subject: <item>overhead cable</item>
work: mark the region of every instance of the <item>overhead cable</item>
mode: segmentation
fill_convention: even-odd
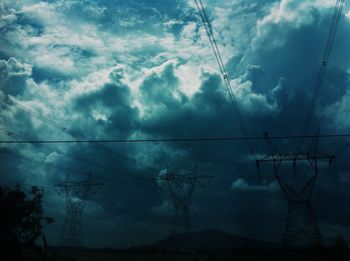
[[[217,142],[234,141],[257,140],[266,140],[266,136],[256,136],[254,137],[218,137],[196,138],[175,138],[153,139],[112,139],[90,140],[27,140],[29,139],[21,140],[0,140],[0,144],[46,144],[56,144],[64,143],[68,144],[89,143],[149,143],[172,142]],[[321,138],[345,138],[350,137],[350,134],[326,134],[318,136],[312,135],[308,135],[300,136],[302,135],[279,136],[269,136],[269,139],[309,139],[318,137]]]
[[[104,169],[117,174],[126,176],[145,181],[148,181],[148,179],[122,171],[117,169],[100,164],[82,157],[77,156],[74,154],[65,152],[56,148],[48,146],[47,145],[43,143],[35,142],[34,140],[24,137],[13,132],[12,132],[0,127],[0,133],[2,133],[10,137],[15,139],[16,140],[11,140],[6,143],[21,143],[34,144],[41,147],[46,150],[54,152],[65,157],[73,159],[77,161],[84,162],[99,168]],[[70,142],[72,142],[71,139]]]
[[[310,104],[303,127],[302,132],[302,136],[306,136],[310,123],[311,119],[313,118],[316,105],[320,95],[320,90],[323,82],[330,56],[334,43],[335,38],[337,30],[342,13],[342,11],[345,1],[343,0],[337,0],[335,5],[331,23],[326,44],[323,55],[314,89]],[[300,150],[303,140],[302,138],[299,143],[298,150]]]
[[[216,39],[213,32],[212,27],[208,18],[208,16],[201,0],[194,0],[199,14],[206,31],[209,41],[214,53],[217,63],[228,93],[230,98],[231,103],[233,107],[239,124],[243,133],[245,139],[249,148],[251,154],[255,157],[255,152],[251,143],[248,137],[248,133],[242,116],[235,96],[229,79],[228,74],[221,56],[220,51],[218,47]]]
[[[40,120],[61,131],[66,133],[72,137],[74,139],[85,139],[87,138],[83,135],[78,133],[78,132],[71,129],[37,112],[18,102],[14,99],[8,96],[6,96],[6,100],[8,104],[12,105],[23,111]],[[117,156],[120,158],[128,160],[140,166],[142,166],[153,171],[154,172],[158,173],[160,171],[159,170],[147,164],[141,162],[129,156],[127,156],[116,151],[102,145],[97,144],[98,148],[102,149],[107,152]]]

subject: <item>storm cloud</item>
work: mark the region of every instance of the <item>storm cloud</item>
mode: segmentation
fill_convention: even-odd
[[[98,139],[239,137],[243,135],[219,72],[205,32],[192,0],[148,1],[144,0],[122,1],[61,0],[57,1],[4,1],[0,2],[0,140],[19,139]],[[88,199],[85,214],[85,245],[120,247],[140,245],[161,239],[168,234],[171,211],[171,200],[166,187],[153,185],[151,180],[169,165],[177,174],[189,171],[197,162],[199,172],[212,174],[214,178],[204,187],[198,186],[194,192],[192,212],[194,230],[214,227],[231,232],[266,240],[279,241],[283,228],[287,205],[269,167],[264,167],[263,182],[257,177],[254,159],[244,141],[232,142],[187,143],[89,144],[60,144],[47,146],[0,144],[1,179],[45,186],[47,192],[45,206],[47,213],[55,217],[56,222],[45,230],[51,244],[57,244],[65,212],[63,199],[56,194],[51,186],[64,180],[68,172],[73,180],[83,180],[90,171],[94,179],[105,183],[104,187]],[[332,16],[334,1],[323,0],[311,1],[285,0],[213,1],[204,1],[229,75],[229,79],[249,135],[261,136],[265,131],[272,135],[301,135],[304,120],[313,92]],[[350,6],[345,6],[315,112],[308,134],[314,134],[319,126],[322,133],[349,133],[350,80]],[[350,213],[345,205],[350,199],[346,188],[350,181],[346,173],[350,173],[345,149],[338,156],[335,169],[327,176],[323,167],[313,198],[322,230],[327,240],[341,233],[350,241]],[[348,140],[321,140],[319,148],[331,154],[339,150]],[[296,151],[297,141],[283,140],[275,143],[284,152]],[[255,141],[253,145],[258,156],[270,153],[265,141]]]

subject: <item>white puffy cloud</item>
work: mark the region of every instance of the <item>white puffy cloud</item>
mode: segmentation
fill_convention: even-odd
[[[6,94],[13,94],[17,95],[22,93],[26,86],[27,80],[31,76],[32,72],[32,67],[30,64],[24,63],[19,62],[16,58],[12,57],[7,60],[0,60],[0,89]]]
[[[242,109],[243,113],[250,115],[258,114],[261,115],[277,111],[276,110],[276,103],[269,103],[266,95],[254,92],[252,89],[252,85],[251,81],[240,82],[241,79],[237,79],[233,81],[232,86],[238,102]]]
[[[187,5],[176,10],[177,17],[159,13],[172,10],[152,10],[145,5],[123,9],[123,1],[113,10],[95,1],[64,0],[51,2],[26,1],[7,1],[6,11],[0,18],[0,29],[4,32],[0,37],[0,54],[4,57],[0,64],[2,81],[22,78],[22,82],[12,82],[10,86],[2,84],[1,89],[23,86],[18,92],[10,94],[12,98],[34,111],[65,126],[79,129],[87,137],[131,138],[221,136],[240,135],[238,123],[231,120],[232,109],[219,76],[217,65],[204,29],[192,8]],[[312,69],[304,75],[291,62],[304,57],[303,48],[291,48],[295,42],[287,44],[291,32],[297,32],[305,27],[317,27],[317,19],[313,16],[315,9],[322,16],[331,12],[332,1],[299,1],[295,0],[269,1],[213,1],[206,1],[213,27],[238,103],[249,133],[268,127],[276,131],[289,131],[295,122],[284,123],[295,115],[299,123],[302,113],[293,111],[303,107],[295,92],[297,78],[312,74]],[[135,162],[145,162],[162,167],[166,164],[175,164],[181,168],[190,161],[199,161],[199,165],[226,172],[234,157],[238,160],[249,158],[241,145],[211,143],[207,144],[136,144],[112,148],[130,155],[135,159],[131,165],[125,159],[116,161],[109,153],[95,151],[93,146],[62,146],[62,150],[113,167],[117,165],[126,171],[136,170],[139,175],[150,175],[140,163],[133,166]],[[13,106],[6,106],[0,113],[0,124],[16,131],[22,131],[23,135],[43,139],[73,138]],[[56,153],[29,147],[21,152],[44,162],[76,167],[86,170],[92,168],[99,173],[104,172],[94,166],[68,159]],[[332,116],[336,110],[337,128],[348,128],[349,98],[347,94],[325,110]],[[140,207],[138,198],[136,205],[145,213],[144,208],[150,208],[152,213],[163,217],[171,209],[171,201],[158,196],[152,199],[148,194],[142,198],[146,204]],[[249,191],[269,192],[278,190],[277,182],[251,185],[237,174],[230,188],[236,192]],[[34,180],[52,181],[54,177],[61,179],[58,171],[40,169],[40,173],[25,177]],[[117,197],[120,203],[130,200],[130,190],[121,188]],[[103,211],[95,202],[89,210],[91,214]],[[20,163],[20,168],[23,172],[34,164]],[[212,189],[226,194],[221,185]],[[139,214],[128,214],[129,219],[138,219]],[[298,39],[300,46],[310,39],[306,38]],[[115,190],[106,192],[106,196],[115,195]],[[105,210],[110,219],[116,214]],[[85,99],[81,108],[76,101]],[[274,47],[281,48],[279,53],[274,54]],[[296,75],[284,73],[297,71]],[[302,58],[304,66],[310,66]],[[6,7],[0,2],[1,10]],[[231,176],[225,185],[232,181]]]
[[[269,15],[265,16],[258,24],[259,27],[263,26],[266,24],[271,23],[269,24],[287,23],[291,26],[295,27],[299,27],[304,24],[308,24],[312,22],[314,18],[312,15],[312,11],[315,7],[319,10],[325,9],[333,6],[335,1],[329,0],[306,1],[290,0],[283,0],[279,2],[276,2],[272,8]]]
[[[350,12],[349,10],[346,14],[346,16],[350,21]]]
[[[279,189],[277,181],[272,182],[263,184],[261,185],[250,185],[245,179],[241,178],[240,178],[232,182],[231,189],[231,190],[235,190],[254,191],[268,191],[272,192],[280,190]]]
[[[16,60],[16,58],[12,57],[7,60],[0,60],[0,68],[2,76],[6,77],[6,78],[14,76],[31,76],[32,72],[32,68],[30,64],[22,63]]]
[[[58,21],[59,23],[59,18],[55,9],[55,6],[49,3],[43,2],[38,2],[40,3],[37,3],[26,5],[24,3],[23,7],[19,10],[18,14],[23,14],[32,19],[45,24],[48,25],[55,25]]]
[[[10,24],[16,21],[17,18],[15,14],[11,13],[9,14],[5,14],[0,16],[0,29],[3,28],[4,28]]]
[[[269,48],[274,48],[283,46],[285,44],[286,36],[291,29],[295,29],[309,24],[313,24],[317,18],[314,14],[313,10],[317,10],[323,13],[333,6],[334,1],[328,0],[309,1],[287,0],[282,0],[275,3],[270,10],[268,15],[265,16],[257,21],[256,31],[256,35],[253,40],[253,48],[262,45],[264,40],[269,39]],[[274,32],[278,30],[278,37],[273,36]]]
[[[342,97],[342,99],[335,103],[325,108],[324,109],[321,113],[331,119],[330,121],[325,124],[327,125],[331,125],[336,131],[341,132],[344,130],[348,130],[350,127],[350,122],[346,119],[348,119],[348,115],[350,115],[350,91],[348,91],[346,95]],[[350,90],[350,86],[348,86],[348,90]]]

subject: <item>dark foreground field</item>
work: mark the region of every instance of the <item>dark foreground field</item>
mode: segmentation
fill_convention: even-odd
[[[295,251],[288,251],[276,250],[264,251],[246,248],[246,249],[225,250],[213,249],[185,250],[177,249],[178,250],[162,249],[133,249],[125,250],[103,249],[69,248],[50,248],[49,255],[49,260],[66,261],[93,261],[97,260],[106,261],[129,261],[140,260],[151,261],[164,260],[175,261],[179,260],[183,261],[198,260],[254,260],[266,260],[273,261],[284,260],[288,261],[301,260],[350,260],[350,255],[349,251],[344,251],[340,252],[329,250],[325,252],[315,251],[307,251],[303,250]]]
[[[137,246],[126,249],[100,248],[74,247],[59,247],[55,246],[39,247],[37,249],[28,247],[23,248],[19,248],[21,255],[12,255],[12,259],[4,259],[8,261],[26,260],[49,261],[130,261],[138,260],[151,261],[162,261],[164,260],[175,261],[179,260],[184,261],[197,260],[246,261],[254,260],[269,261],[300,261],[304,260],[315,261],[322,260],[337,261],[350,260],[350,250],[347,243],[340,236],[332,245],[315,245],[307,247],[298,245],[289,245],[267,242],[263,242],[240,236],[231,234],[218,230],[204,230],[195,232],[171,235],[159,241],[146,245]]]
[[[244,237],[227,233],[223,231],[210,229],[196,232],[171,235],[166,238],[152,244],[125,249],[116,249],[106,248],[102,249],[86,248],[75,248],[53,247],[49,248],[48,255],[49,259],[53,261],[57,260],[86,261],[94,260],[109,261],[115,260],[122,261],[144,260],[161,261],[165,260],[174,261],[179,260],[183,261],[198,260],[219,260],[228,261],[233,260],[237,261],[252,260],[284,261],[321,260],[350,260],[350,251],[344,240],[343,244],[335,244],[327,247],[301,248],[286,246],[279,244],[259,241]]]

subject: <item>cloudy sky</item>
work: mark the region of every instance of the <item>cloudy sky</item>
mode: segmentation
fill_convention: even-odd
[[[227,94],[205,31],[192,0],[71,0],[43,1],[27,0],[19,1],[1,0],[0,5],[0,140],[33,139],[51,140],[164,138],[243,137],[241,129]],[[0,145],[1,182],[20,181],[25,185],[34,184],[46,186],[45,208],[47,213],[57,221],[45,230],[50,244],[57,244],[65,215],[64,199],[56,194],[52,186],[65,180],[67,173],[72,180],[83,180],[90,171],[95,181],[103,182],[105,186],[89,196],[84,213],[84,246],[126,247],[156,241],[168,235],[172,208],[169,192],[164,184],[152,184],[151,179],[163,173],[168,165],[176,173],[186,173],[197,163],[199,172],[215,176],[204,188],[198,186],[193,194],[192,214],[193,230],[215,228],[264,240],[279,241],[282,236],[287,208],[287,203],[272,175],[271,166],[263,167],[262,181],[257,177],[254,159],[245,142],[231,142],[107,144],[100,146],[90,144],[56,144],[45,146],[6,144]],[[271,135],[300,135],[311,99],[330,25],[335,0],[300,1],[296,0],[203,0],[219,46],[249,136],[261,136],[265,130]],[[345,5],[337,33],[331,57],[308,134],[313,134],[319,126],[322,133],[349,133],[350,83],[350,7]],[[350,220],[349,201],[350,169],[346,163],[349,151],[345,149],[338,154],[335,167],[328,173],[322,164],[313,199],[321,230],[327,241],[340,233],[350,240]],[[321,139],[319,149],[332,155],[348,141],[344,139]],[[297,141],[279,140],[275,144],[284,152],[297,151]],[[258,157],[270,152],[265,141],[254,141],[253,146]],[[305,169],[300,175],[311,172]]]

